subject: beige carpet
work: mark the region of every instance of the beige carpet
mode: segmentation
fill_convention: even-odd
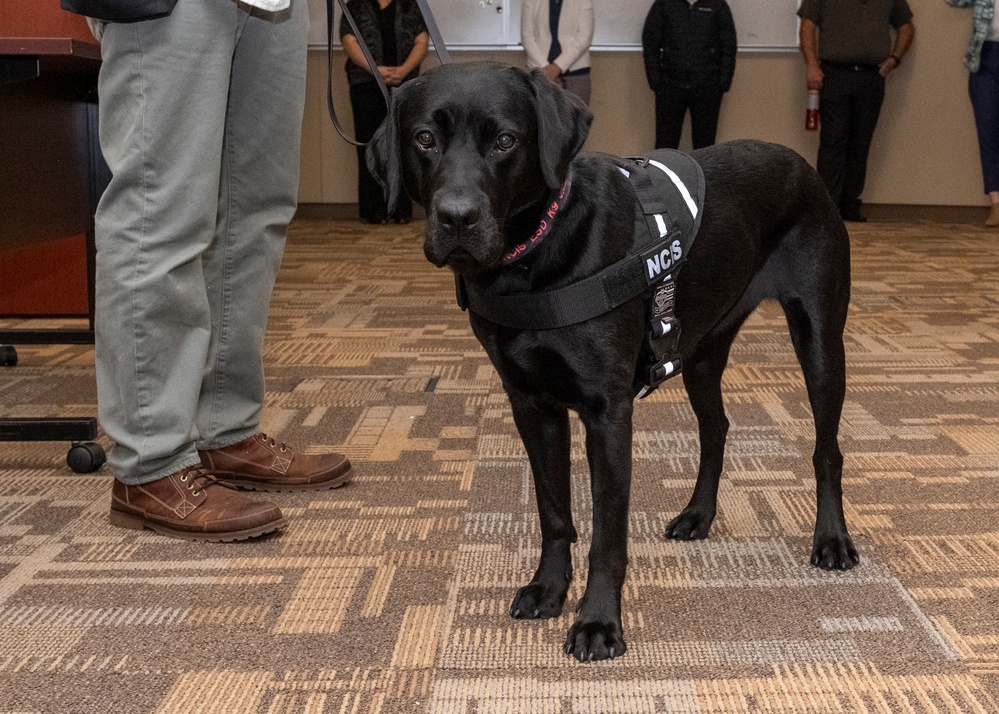
[[[690,497],[697,451],[695,423],[678,379],[637,408],[629,575],[624,595],[627,656],[584,667],[561,653],[561,644],[585,574],[589,505],[584,456],[575,446],[574,495],[581,537],[566,615],[555,621],[511,621],[506,612],[514,590],[532,574],[540,544],[527,463],[498,380],[453,302],[451,277],[422,259],[420,224],[369,229],[353,222],[296,222],[276,291],[267,340],[268,395],[264,429],[302,448],[344,450],[356,464],[357,480],[337,492],[276,496],[293,524],[280,536],[243,544],[197,545],[108,526],[109,474],[75,475],[64,466],[66,444],[0,444],[0,712],[291,712],[479,714],[592,714],[690,712],[998,712],[999,693],[999,235],[974,227],[925,223],[853,225],[854,295],[847,337],[849,388],[842,426],[847,517],[864,562],[852,573],[824,573],[806,565],[813,519],[812,428],[805,392],[779,310],[769,305],[749,320],[733,351],[725,382],[731,428],[718,518],[707,542],[664,542],[663,527]],[[0,371],[0,412],[13,416],[84,415],[94,412],[92,349],[73,346],[20,347],[21,365]]]

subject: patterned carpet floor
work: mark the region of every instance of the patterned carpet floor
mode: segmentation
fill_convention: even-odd
[[[590,504],[581,428],[574,422],[573,497],[581,538],[574,551],[576,574],[562,618],[514,622],[506,613],[514,591],[533,573],[540,544],[529,470],[499,381],[453,301],[453,281],[422,258],[421,224],[370,228],[353,222],[299,220],[294,224],[271,312],[266,347],[268,391],[264,430],[306,451],[344,450],[355,463],[356,479],[346,488],[326,493],[274,495],[293,523],[279,536],[238,544],[194,544],[112,527],[107,521],[111,475],[76,475],[65,468],[65,443],[0,443],[0,711],[395,714],[622,714],[776,712],[999,713],[999,236],[976,227],[927,223],[851,225],[854,284],[846,341],[849,386],[841,430],[847,519],[864,561],[851,573],[822,573],[807,564],[813,520],[812,427],[805,391],[779,307],[767,305],[750,318],[733,349],[724,384],[731,427],[718,516],[709,540],[693,543],[664,542],[664,525],[687,503],[696,469],[697,431],[679,379],[637,406],[629,574],[624,593],[626,657],[583,666],[560,651],[586,573]],[[81,416],[95,413],[92,347],[20,346],[20,366],[0,370],[0,413],[12,416]]]

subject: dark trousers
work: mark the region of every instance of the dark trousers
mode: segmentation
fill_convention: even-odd
[[[691,119],[693,149],[714,145],[723,92],[719,88],[695,89],[672,88],[655,94],[656,128],[655,148],[678,148],[685,116],[689,109]]]
[[[377,84],[374,81],[350,86],[350,96],[353,113],[355,137],[358,142],[369,142],[388,114],[383,97]],[[366,147],[357,147],[358,169],[358,200],[360,217],[369,221],[376,222],[388,219],[385,195],[383,190],[368,170],[366,162]],[[404,193],[400,195],[394,218],[407,219],[412,217],[412,207],[410,199]]]
[[[843,210],[856,210],[860,205],[860,196],[864,188],[869,150],[885,94],[885,81],[875,66],[842,66],[823,63],[824,80],[820,93],[820,141],[817,160],[817,169],[835,203]]]
[[[989,41],[984,43],[981,54],[981,61],[979,70],[969,75],[969,93],[973,108],[978,136],[985,193],[999,191],[999,42]]]

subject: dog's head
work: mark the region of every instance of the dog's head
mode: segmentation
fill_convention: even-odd
[[[449,265],[458,272],[474,272],[494,266],[509,247],[505,228],[509,217],[541,200],[564,183],[570,162],[584,144],[592,116],[581,101],[547,80],[539,71],[530,72],[499,63],[480,62],[440,66],[405,84],[393,96],[388,116],[367,148],[367,163],[373,175],[384,185],[391,211],[403,189],[425,208],[428,217],[424,249],[426,257],[437,266]]]

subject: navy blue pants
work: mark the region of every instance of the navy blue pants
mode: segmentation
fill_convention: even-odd
[[[969,93],[973,108],[978,136],[985,194],[999,190],[999,42],[988,41],[982,46],[980,70],[969,75]]]

